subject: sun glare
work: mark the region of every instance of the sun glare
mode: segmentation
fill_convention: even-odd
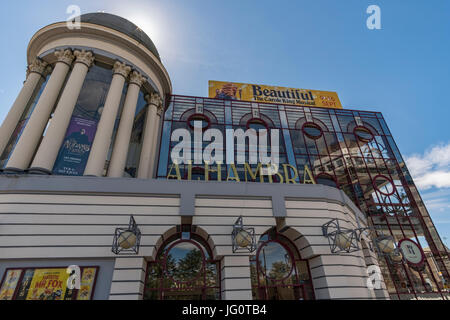
[[[144,13],[138,13],[134,12],[128,15],[123,15],[126,19],[132,22],[148,35],[157,47],[162,43],[161,27],[156,19],[155,21],[151,16]]]

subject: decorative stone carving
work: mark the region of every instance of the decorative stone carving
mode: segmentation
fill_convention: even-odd
[[[151,93],[151,95],[148,95],[145,97],[147,102],[150,104],[157,106],[161,105],[162,104],[162,100],[159,94],[160,93]]]
[[[131,67],[119,61],[116,61],[113,68],[114,74],[119,74],[126,78],[127,78],[131,70]]]
[[[54,53],[57,58],[57,61],[60,62],[66,63],[67,65],[71,66],[72,63],[75,57],[72,52],[71,50],[67,49],[65,50],[58,50]]]
[[[74,55],[76,58],[76,62],[79,62],[85,64],[88,68],[91,66],[95,59],[94,54],[90,51],[80,50],[82,51],[76,50],[74,51]]]
[[[162,102],[161,103],[158,107],[157,105],[157,115],[160,116],[161,116],[164,110],[164,108]]]
[[[143,85],[147,80],[146,77],[142,76],[138,71],[132,71],[130,75],[130,83],[133,83],[139,86],[139,87]]]
[[[160,95],[158,95],[160,94],[155,92],[150,95],[146,95],[145,98],[148,104],[156,106],[157,110],[157,115],[160,117],[163,111],[162,99]]]
[[[46,74],[48,63],[38,58],[36,58],[28,67],[27,71],[27,75],[28,77],[29,73],[37,73],[44,77]]]

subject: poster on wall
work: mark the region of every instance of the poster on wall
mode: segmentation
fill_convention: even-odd
[[[13,297],[22,272],[22,270],[20,269],[11,269],[6,272],[5,278],[0,289],[0,300],[11,300]]]
[[[71,121],[68,128],[53,169],[53,174],[79,176],[83,174],[85,168],[96,131],[97,127],[97,122],[95,121],[74,117]]]
[[[39,269],[35,270],[26,298],[26,300],[64,300],[66,292],[67,284],[67,279],[69,275],[65,269],[60,268],[58,269]]]
[[[229,100],[235,100],[281,104],[290,104],[302,106],[333,108],[343,108],[336,92],[314,90],[262,85],[241,83],[218,81],[211,81],[210,79],[208,93],[210,98],[215,98]]]
[[[92,295],[93,288],[93,284],[96,277],[97,269],[93,267],[86,267],[88,268],[84,268],[82,273],[80,289],[78,293],[77,300],[90,300]]]
[[[69,289],[67,286],[67,280],[69,276],[67,272],[67,268],[62,267],[50,268],[41,268],[9,269],[5,272],[4,278],[0,287],[0,300],[88,300],[92,299],[99,267],[81,267],[80,289]]]

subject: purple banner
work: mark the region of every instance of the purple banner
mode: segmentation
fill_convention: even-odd
[[[66,175],[73,175],[78,176],[83,175],[97,127],[97,122],[81,118],[72,118],[68,128],[53,169],[53,174]]]

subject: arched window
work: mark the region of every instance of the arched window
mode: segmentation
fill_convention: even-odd
[[[220,299],[220,261],[213,260],[211,250],[205,240],[198,235],[190,231],[190,226],[183,226],[183,228],[189,228],[188,232],[178,232],[167,239],[158,252],[155,261],[148,262],[145,286],[144,299],[153,300],[216,300]]]
[[[258,300],[310,300],[314,299],[314,295],[309,270],[308,260],[302,260],[295,245],[289,239],[273,230],[261,236],[255,256],[251,257],[251,274],[253,299]]]
[[[303,124],[302,129],[303,133],[308,137],[314,140],[319,139],[323,134],[323,132],[321,128],[318,124],[311,122],[307,122]]]
[[[195,125],[195,122],[200,122],[202,130],[205,130],[209,128],[211,122],[209,118],[203,114],[192,114],[187,120],[188,124],[191,129],[194,129]]]
[[[259,131],[260,130],[268,130],[268,126],[266,122],[263,120],[259,118],[252,118],[247,122],[246,126],[248,130],[250,128],[256,130],[257,134]]]
[[[374,137],[374,136],[370,129],[366,127],[362,126],[358,126],[353,129],[353,132],[360,142],[367,143],[371,141]]]

